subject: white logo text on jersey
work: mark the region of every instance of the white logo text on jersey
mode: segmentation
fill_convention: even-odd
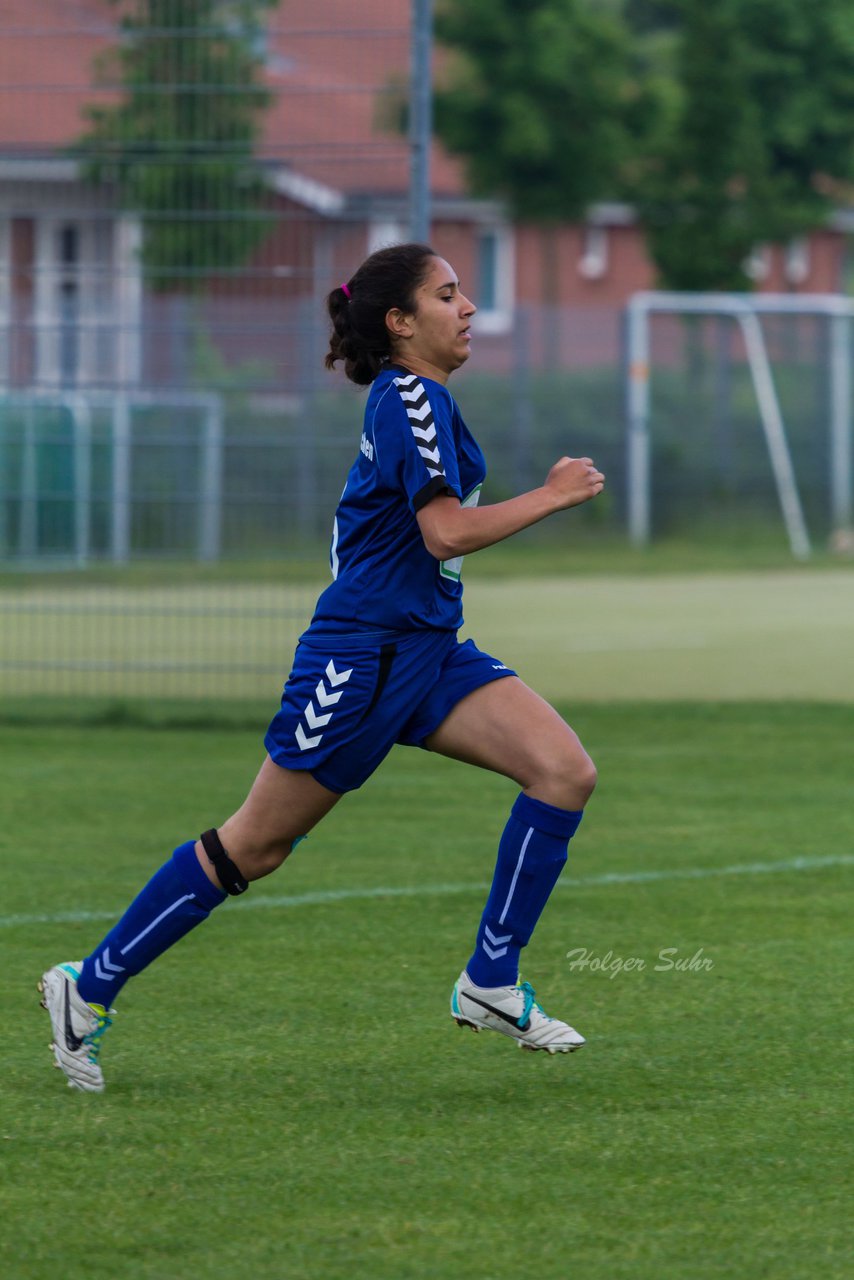
[[[298,722],[295,732],[296,739],[301,751],[312,749],[320,744],[323,734],[313,732],[318,729],[324,729],[332,719],[334,712],[325,710],[330,707],[334,708],[342,698],[343,689],[339,687],[347,683],[353,672],[352,668],[338,673],[331,658],[324,671],[328,687],[322,676],[316,687],[314,698],[310,699],[302,714],[303,718]],[[323,709],[318,713],[315,709],[315,699],[319,708]],[[307,730],[303,725],[304,719]]]

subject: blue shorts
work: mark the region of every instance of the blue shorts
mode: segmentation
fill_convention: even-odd
[[[291,673],[284,688],[281,707],[268,728],[264,743],[273,761],[284,768],[308,771],[321,785],[341,794],[362,786],[395,744],[419,746],[438,728],[456,704],[474,690],[497,679],[517,674],[497,659],[479,650],[470,639],[460,644],[454,631],[407,633],[381,632],[342,636],[306,633],[300,640]]]

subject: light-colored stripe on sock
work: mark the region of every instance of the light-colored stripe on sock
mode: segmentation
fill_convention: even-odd
[[[121,953],[124,957],[141,940],[166,918],[171,913],[186,902],[195,899],[195,894],[187,894],[177,900],[165,910],[130,942],[125,947],[121,949]]]
[[[528,845],[531,837],[534,831],[534,827],[530,827],[523,842],[506,901],[501,915],[498,923],[503,924],[509,908]]]

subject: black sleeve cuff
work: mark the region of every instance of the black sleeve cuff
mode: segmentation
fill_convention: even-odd
[[[412,500],[413,509],[416,513],[426,505],[436,495],[443,492],[453,495],[453,491],[449,485],[445,476],[435,476],[418,492]]]

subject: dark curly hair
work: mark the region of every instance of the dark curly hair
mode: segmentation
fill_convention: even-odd
[[[372,383],[391,356],[391,338],[385,322],[386,313],[395,307],[407,312],[415,311],[415,291],[427,276],[429,260],[438,255],[430,246],[417,243],[405,243],[381,249],[368,257],[346,283],[349,296],[342,285],[333,289],[327,297],[326,304],[333,326],[325,366],[332,370],[338,360],[343,360],[346,377],[360,386]]]

